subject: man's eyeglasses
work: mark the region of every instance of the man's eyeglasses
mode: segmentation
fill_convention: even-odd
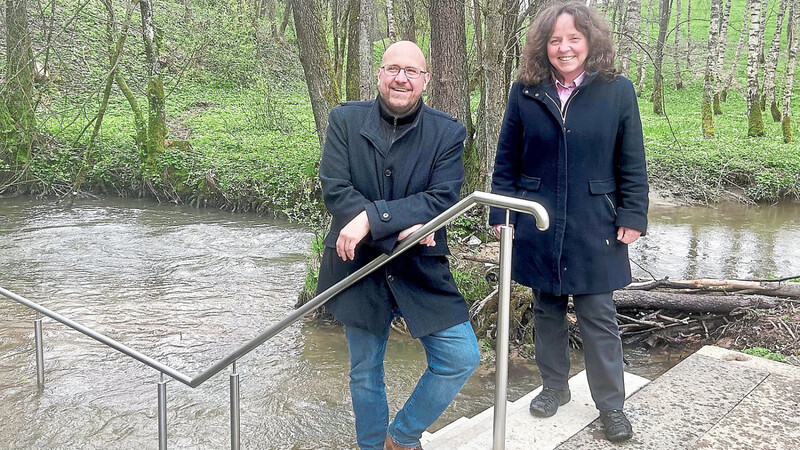
[[[388,65],[379,67],[388,75],[391,76],[398,76],[402,70],[405,72],[405,76],[410,79],[415,79],[428,72],[414,67],[402,67],[395,65]]]

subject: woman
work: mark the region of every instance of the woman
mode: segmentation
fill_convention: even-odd
[[[543,391],[531,401],[530,410],[534,416],[549,417],[570,400],[568,330],[566,315],[568,298],[572,296],[584,347],[585,363],[591,393],[603,423],[606,438],[614,442],[630,439],[633,429],[624,414],[623,355],[611,292],[631,282],[627,247],[647,230],[648,189],[642,131],[635,93],[631,81],[616,74],[612,39],[607,22],[580,2],[552,4],[538,15],[528,32],[517,81],[512,86],[500,134],[492,186],[493,192],[540,202],[551,215],[549,230],[538,232],[533,216],[510,213],[511,223],[515,228],[513,279],[533,289],[536,362],[542,375]],[[506,210],[492,209],[490,216],[496,235],[506,220]]]

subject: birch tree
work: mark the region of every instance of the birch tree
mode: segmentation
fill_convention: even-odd
[[[721,77],[724,70],[725,62],[725,56],[727,49],[727,36],[730,20],[730,11],[732,0],[728,0],[725,2],[725,8],[722,13],[720,19],[720,30],[717,49],[717,58],[714,85],[713,110],[715,115],[719,115],[723,114],[720,101],[721,99],[722,82]],[[740,38],[744,35],[743,29]],[[733,66],[736,67],[736,59]],[[738,61],[738,53],[736,57]]]
[[[715,66],[717,60],[715,51],[718,47],[718,35],[720,15],[720,6],[721,0],[711,0],[709,34],[707,45],[707,49],[706,68],[704,76],[703,92],[702,99],[702,129],[703,137],[708,138],[714,137],[714,127],[713,120],[712,101],[716,72]]]
[[[758,81],[758,73],[759,53],[760,47],[759,36],[761,36],[761,2],[758,0],[751,0],[750,19],[750,27],[748,41],[747,76],[747,94],[748,136],[752,137],[765,135],[760,105],[760,101]]]
[[[722,84],[720,95],[720,101],[723,102],[727,101],[727,95],[728,89],[731,85],[734,77],[736,73],[736,69],[746,42],[745,37],[748,36],[748,32],[750,20],[750,0],[746,4],[746,8],[742,18],[742,24],[739,38],[735,52],[731,68],[726,79]]]
[[[635,39],[639,38],[640,33],[641,9],[641,4],[640,0],[630,0],[627,4],[627,8],[626,17],[621,27],[620,46],[619,58],[621,65],[621,72],[629,78],[631,78],[630,71],[631,60],[634,53],[634,43]]]
[[[671,8],[671,0],[659,0],[659,29],[655,52],[654,65],[654,85],[651,99],[653,103],[653,112],[656,114],[663,114],[663,56],[667,30],[669,23]]]
[[[764,72],[764,79],[762,97],[761,99],[762,111],[768,99],[770,103],[770,111],[774,122],[781,122],[781,111],[776,100],[775,87],[778,59],[780,52],[780,46],[782,34],[783,23],[786,10],[786,0],[780,0],[776,20],[776,28],[766,56],[766,62]]]
[[[691,0],[686,0],[687,6],[687,16],[686,20],[687,24],[687,34],[686,39],[687,43],[686,50],[686,55],[687,67],[692,67],[691,56],[692,49],[691,26]]]
[[[394,0],[386,0],[386,9],[387,21],[388,35],[390,43],[398,42],[394,15]]]
[[[637,86],[637,95],[641,95],[645,87],[645,81],[647,58],[647,54],[643,48],[640,51],[640,56],[637,60],[638,64],[638,75],[636,84]],[[645,17],[645,31],[641,40],[641,45],[644,46],[649,44],[650,29],[652,22],[652,12],[654,0],[649,0],[648,5],[647,14]]]
[[[793,0],[789,10],[789,24],[787,27],[787,34],[789,39],[786,75],[786,82],[784,88],[783,110],[781,126],[785,144],[794,142],[791,123],[791,100],[793,88],[794,71],[795,69],[798,50],[798,41],[800,41],[800,37],[798,33],[800,25],[800,0]]]
[[[675,18],[674,41],[674,57],[673,57],[675,76],[675,86],[676,90],[682,90],[683,84],[678,54],[680,46],[680,42],[681,14],[681,0],[675,0],[675,7],[676,13]],[[689,25],[687,22],[687,28]]]

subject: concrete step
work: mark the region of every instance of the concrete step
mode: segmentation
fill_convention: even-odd
[[[634,437],[624,445],[630,448],[658,450],[695,449],[800,449],[800,368],[715,347],[704,347],[646,386],[626,403],[625,408],[634,430]],[[594,422],[561,445],[559,449],[612,449],[618,446],[602,439],[602,425]]]
[[[512,403],[507,404],[506,448],[510,450],[515,449],[543,449],[554,448],[581,430],[598,417],[598,413],[591,398],[585,372],[584,370],[571,378],[569,383],[572,394],[572,400],[560,408],[556,416],[544,419],[534,418],[528,411],[529,402],[541,391],[541,387]],[[423,436],[422,445],[427,450],[453,450],[488,449],[492,448],[493,432],[493,406],[466,421],[459,419],[460,423],[452,428],[448,426],[432,434]],[[626,396],[630,395],[649,382],[645,379],[632,374],[625,373]]]

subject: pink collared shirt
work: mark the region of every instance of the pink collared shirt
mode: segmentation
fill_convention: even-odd
[[[555,83],[560,100],[562,109],[572,93],[582,82],[585,77],[585,72],[583,72],[568,86],[564,86],[560,81],[556,79]]]

